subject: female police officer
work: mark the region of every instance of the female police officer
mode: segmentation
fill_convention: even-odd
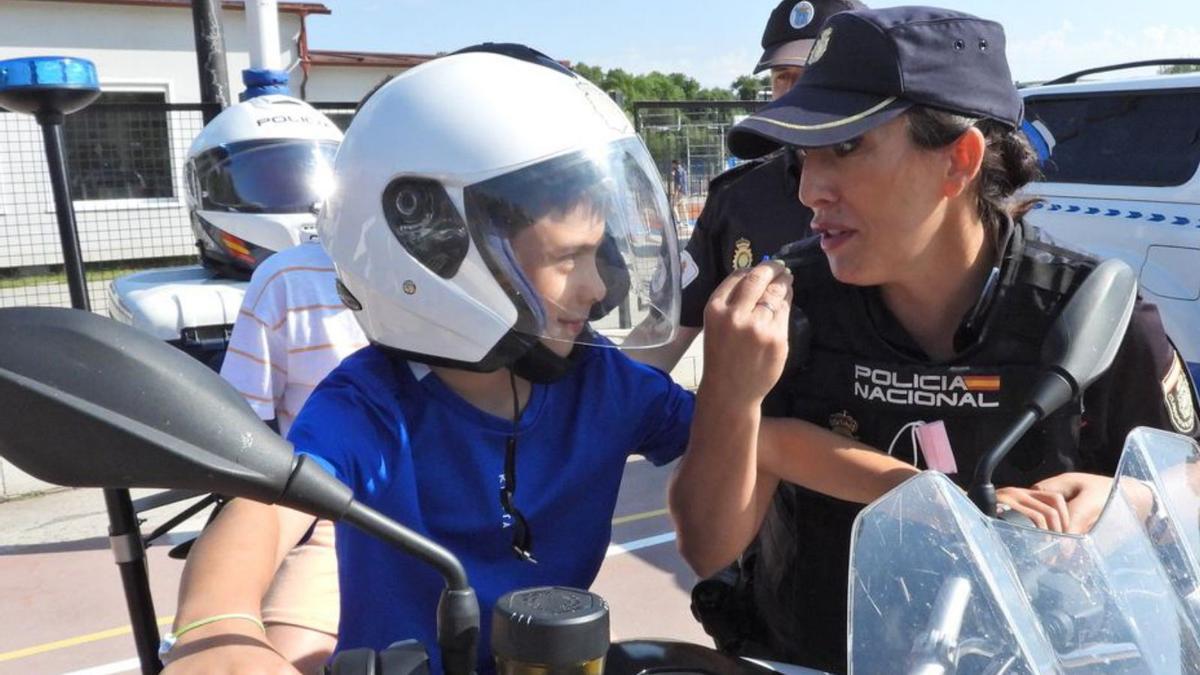
[[[772,409],[834,430],[965,479],[1014,414],[1035,371],[1047,327],[1093,264],[1087,257],[1036,241],[1021,217],[1032,203],[1012,198],[1036,173],[1035,159],[1017,130],[1023,110],[1006,62],[1002,27],[961,13],[929,8],[901,7],[836,14],[823,25],[801,80],[788,95],[736,126],[728,140],[734,153],[751,157],[785,145],[804,157],[799,198],[814,211],[814,237],[796,250],[791,367],[771,397]],[[765,265],[722,283],[706,308],[706,365],[688,451],[672,484],[671,501],[684,557],[703,575],[732,561],[759,529],[761,550],[753,569],[754,599],[771,657],[834,670],[844,669],[849,533],[857,507],[780,481],[763,458],[786,457],[804,442],[786,432],[788,420],[759,420],[758,408],[783,366],[782,316],[790,278]],[[1142,424],[1195,434],[1192,386],[1151,305],[1139,304],[1112,368],[1078,399],[1034,428],[997,471],[995,484],[1036,488],[1003,490],[1000,501],[1055,530],[1086,531],[1103,505],[1127,431]],[[944,421],[952,451],[921,462],[907,429],[919,421]]]

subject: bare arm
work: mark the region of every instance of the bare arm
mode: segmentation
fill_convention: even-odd
[[[915,467],[802,420],[775,418],[760,419],[759,409],[735,410],[717,405],[705,409],[698,398],[693,437],[706,436],[711,445],[703,440],[691,443],[672,480],[672,509],[680,535],[680,550],[697,573],[707,577],[734,561],[749,545],[760,528],[780,479],[847,501],[869,503],[919,471]],[[750,472],[746,457],[757,457],[756,469]],[[751,429],[758,429],[755,441],[747,442]]]
[[[243,613],[259,617],[261,600],[284,556],[303,536],[314,520],[312,516],[281,507],[266,505],[238,498],[226,506],[216,520],[208,526],[191,551],[184,569],[174,630],[198,620],[222,614]],[[231,664],[257,663],[267,667],[263,672],[295,672],[269,645],[261,630],[250,621],[226,619],[186,632],[169,654],[170,673],[228,671]]]
[[[763,264],[748,272],[735,272],[718,285],[705,310],[705,367],[698,393],[688,449],[674,472],[669,485],[669,507],[677,529],[678,545],[683,556],[698,573],[706,577],[734,559],[757,530],[778,482],[776,477],[760,472],[758,445],[762,400],[780,375],[787,352],[787,315],[791,291],[791,275],[778,264]]]
[[[802,420],[778,418],[769,418],[763,421],[759,438],[759,463],[763,470],[789,482],[847,501],[862,503],[870,503],[919,471],[916,467],[875,450],[869,446]]]
[[[787,353],[787,325],[792,277],[778,265],[764,264],[747,274],[733,275],[717,287],[706,310],[705,370],[698,394],[689,447],[671,479],[668,501],[675,521],[681,553],[699,575],[708,576],[735,560],[756,535],[781,479],[849,501],[870,502],[918,471],[913,467],[856,442],[800,420],[761,418],[761,402],[780,376]]]

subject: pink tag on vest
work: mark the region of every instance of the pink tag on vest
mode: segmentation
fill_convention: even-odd
[[[947,474],[957,474],[957,467],[952,449],[944,423],[940,420],[916,426],[915,432],[922,455],[928,468]]]

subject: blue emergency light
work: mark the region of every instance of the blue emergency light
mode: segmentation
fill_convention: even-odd
[[[55,56],[40,56],[11,59],[0,61],[0,106],[12,111],[30,114],[47,113],[70,114],[90,104],[100,93],[96,68],[91,61],[79,58]]]

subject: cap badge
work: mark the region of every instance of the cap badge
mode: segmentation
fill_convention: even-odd
[[[735,247],[732,259],[732,266],[733,270],[747,269],[753,265],[753,254],[750,240],[743,238],[739,238],[735,243]]]
[[[793,7],[789,16],[789,23],[793,29],[801,29],[810,24],[813,20],[815,16],[815,7],[807,0],[800,1]]]
[[[817,39],[810,52],[806,65],[811,65],[817,62],[825,53],[828,47],[832,33],[832,27],[827,27],[822,30]]]

